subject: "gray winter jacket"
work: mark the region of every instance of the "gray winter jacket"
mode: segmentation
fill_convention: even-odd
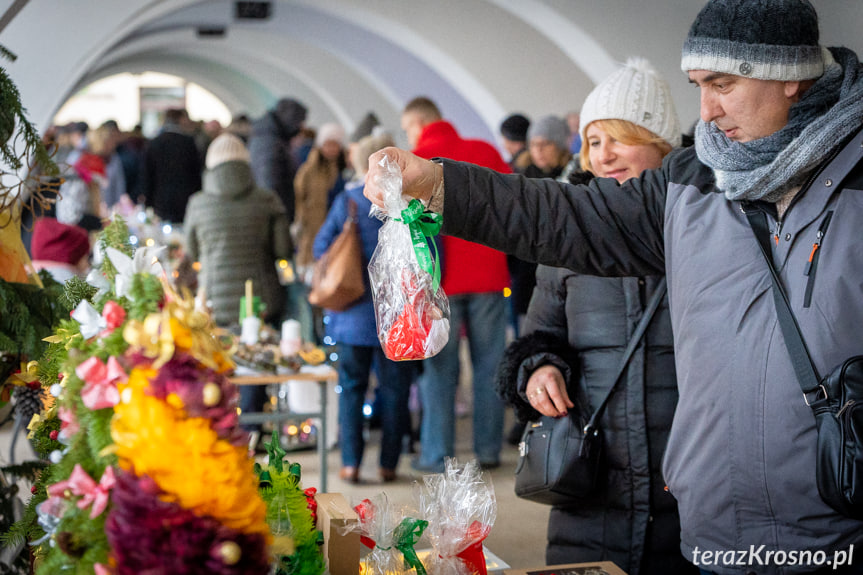
[[[204,173],[204,189],[191,196],[187,209],[184,230],[190,256],[201,262],[200,283],[206,291],[206,298],[212,302],[214,318],[218,325],[226,326],[239,322],[239,302],[244,293],[246,279],[252,279],[255,295],[259,295],[267,306],[265,318],[275,322],[280,319],[284,305],[284,290],[279,281],[275,266],[278,259],[290,257],[292,248],[285,210],[278,197],[271,191],[255,187],[249,164],[241,161],[230,161]]]
[[[588,186],[574,187],[548,180],[531,180],[444,160],[445,195],[443,232],[549,265],[569,267],[581,273],[612,276],[667,275],[680,397],[662,468],[666,481],[679,506],[683,555],[693,561],[693,551],[747,551],[765,546],[755,560],[764,561],[765,551],[847,551],[850,544],[863,542],[863,522],[842,517],[820,499],[815,482],[816,427],[813,415],[803,400],[778,323],[767,267],[739,204],[716,192],[713,172],[698,161],[694,149],[682,149],[667,156],[662,167],[620,185],[610,179],[596,179]],[[778,231],[772,252],[818,372],[824,375],[847,358],[863,352],[863,250],[859,239],[863,218],[863,165],[842,184],[823,181],[813,174],[814,183],[791,204],[780,223],[769,205],[771,226]],[[818,231],[830,211],[833,217],[821,242],[818,267],[804,274]],[[759,573],[795,573],[813,570],[809,567],[768,565],[756,567]],[[714,565],[704,567],[716,573],[746,573],[747,567]],[[812,296],[804,302],[808,283]]]

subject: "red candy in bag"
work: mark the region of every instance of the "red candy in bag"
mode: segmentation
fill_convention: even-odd
[[[375,312],[379,338],[386,356],[393,361],[423,359],[436,355],[446,344],[449,337],[449,309],[446,297],[439,284],[440,271],[436,257],[432,258],[427,238],[436,235],[440,228],[440,215],[425,212],[418,200],[407,201],[401,194],[401,173],[398,165],[385,156],[380,163],[388,170],[379,183],[385,191],[386,214],[380,216],[385,222],[379,231],[378,244],[369,265],[370,282],[375,305]]]
[[[435,327],[435,320],[441,320],[440,310],[434,304],[425,301],[425,292],[414,287],[414,282],[403,278],[402,287],[407,300],[403,306],[402,311],[391,325],[383,343],[386,356],[391,359],[410,360],[423,359],[430,356],[427,349],[430,336],[434,338],[439,336],[431,336]]]

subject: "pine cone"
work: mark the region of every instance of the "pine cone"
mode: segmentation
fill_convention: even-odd
[[[34,414],[40,413],[43,408],[43,388],[34,389],[24,386],[15,388],[13,397],[15,400],[15,418],[22,420],[25,425],[29,423]]]

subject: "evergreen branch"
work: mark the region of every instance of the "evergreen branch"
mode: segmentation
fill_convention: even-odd
[[[5,166],[4,174],[13,177],[24,167],[26,159],[29,170],[24,179],[19,178],[18,183],[0,187],[0,207],[4,210],[11,206],[20,196],[21,189],[30,178],[34,178],[34,172],[46,176],[57,176],[60,172],[33,124],[28,120],[26,108],[22,105],[20,92],[5,68],[0,67],[0,159]],[[14,62],[15,56],[7,49],[0,45],[0,56]]]
[[[35,481],[40,472],[47,467],[47,463],[39,460],[29,460],[16,465],[11,465],[0,468],[0,472],[17,477],[26,479],[31,482]]]
[[[6,48],[6,47],[0,44],[0,55],[4,59],[11,61],[17,60],[17,56]]]

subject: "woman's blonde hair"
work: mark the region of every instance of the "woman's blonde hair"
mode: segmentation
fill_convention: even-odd
[[[627,120],[615,119],[606,119],[590,122],[605,131],[612,138],[625,145],[653,145],[660,151],[663,158],[674,148],[668,141],[648,130]],[[579,153],[580,166],[583,170],[593,172],[589,158],[590,145],[585,137]],[[588,127],[587,125],[582,132],[586,134]]]
[[[351,160],[356,174],[360,175],[365,174],[368,170],[368,165],[369,157],[376,152],[386,147],[396,146],[392,136],[386,132],[362,137],[355,145],[355,149],[351,155]]]

